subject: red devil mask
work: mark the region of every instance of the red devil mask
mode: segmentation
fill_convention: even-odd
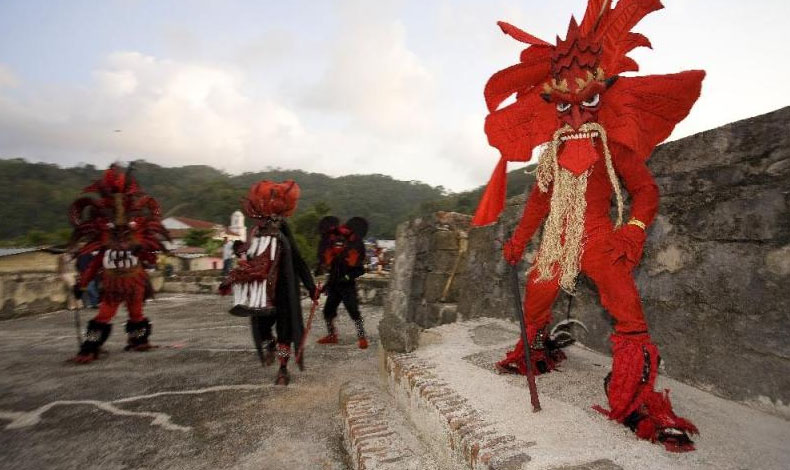
[[[69,207],[69,218],[74,228],[71,243],[75,245],[81,243],[80,253],[88,253],[99,250],[115,250],[137,254],[140,250],[149,251],[161,251],[165,249],[162,242],[169,239],[168,231],[161,224],[161,214],[159,205],[155,199],[143,193],[132,174],[131,168],[125,172],[119,167],[114,165],[105,171],[101,179],[83,189],[83,193],[98,193],[99,197],[80,197]]]
[[[555,46],[504,22],[498,23],[503,32],[528,46],[521,54],[519,63],[494,74],[487,83],[484,94],[489,112],[485,126],[489,143],[500,151],[501,157],[481,200],[472,223],[480,226],[494,222],[504,207],[506,191],[506,162],[511,161],[528,161],[537,145],[554,140],[558,142],[558,165],[577,175],[587,171],[601,156],[601,136],[596,129],[604,129],[611,151],[620,158],[647,159],[656,145],[668,137],[677,123],[686,117],[700,93],[704,71],[689,71],[676,74],[638,77],[619,77],[622,72],[638,71],[638,64],[626,55],[638,47],[651,47],[647,37],[630,31],[646,15],[664,7],[659,0],[620,0],[613,9],[609,0],[589,0],[581,25],[572,17],[565,40],[557,38]],[[515,93],[516,103],[500,108],[503,101]]]
[[[338,256],[342,256],[346,265],[353,267],[360,265],[364,258],[364,245],[363,240],[368,230],[368,222],[362,217],[352,217],[345,224],[341,224],[339,218],[332,216],[326,216],[319,221],[318,230],[321,237],[318,248],[318,255],[319,261],[324,267],[328,268]]]

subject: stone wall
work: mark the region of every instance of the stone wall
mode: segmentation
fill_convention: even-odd
[[[357,289],[360,303],[370,305],[383,306],[387,297],[389,281],[389,275],[367,274],[357,279]]]
[[[159,287],[155,286],[155,290],[170,293],[205,294],[218,294],[219,288],[222,278],[220,270],[207,270],[203,271],[188,271],[178,272],[173,276],[159,279]],[[382,306],[387,296],[389,280],[388,276],[366,275],[357,279],[357,287],[360,304]],[[309,294],[302,287],[302,296],[305,297]]]
[[[635,272],[653,338],[661,350],[666,374],[723,396],[756,404],[771,412],[790,418],[790,208],[790,107],[772,113],[728,125],[660,146],[648,162],[662,193],[659,216],[649,231],[643,262]],[[424,284],[426,267],[414,256],[419,252],[426,261],[432,233],[430,218],[405,224],[398,233],[399,256],[393,270],[393,281],[381,332],[383,345],[397,351],[416,348],[416,330],[452,320],[485,316],[514,319],[513,294],[507,283],[510,270],[501,257],[501,244],[518,221],[525,196],[510,199],[507,209],[496,225],[469,230],[465,266],[456,284],[457,318],[424,317],[420,285]],[[593,284],[581,275],[577,294],[571,302],[570,315],[583,321],[591,331],[576,331],[581,342],[592,349],[609,354],[610,319],[600,306]],[[568,316],[569,297],[563,293],[555,304],[555,320]],[[411,332],[397,337],[388,326]],[[454,230],[465,231],[461,216],[453,216],[459,223]],[[521,275],[534,253],[529,251]],[[384,336],[396,337],[391,345]]]
[[[470,217],[462,214],[441,212],[401,224],[397,231],[396,253],[390,278],[389,292],[385,304],[386,314],[380,325],[381,336],[386,349],[401,351],[409,351],[415,349],[418,329],[455,321],[457,317],[457,303],[459,296],[459,279],[463,277],[466,266],[466,253],[467,234]]]
[[[71,288],[65,284],[57,273],[47,272],[19,272],[21,273],[0,274],[0,320],[4,320],[24,316],[49,312],[66,308],[67,295]],[[160,272],[148,273],[155,292],[161,291],[163,283],[163,278]]]
[[[186,271],[178,272],[174,275],[164,279],[162,291],[168,293],[207,294],[217,294],[222,278],[220,270],[206,270],[204,271]]]
[[[65,308],[67,296],[67,288],[57,273],[41,272],[42,273],[27,272],[11,274],[0,274],[0,320],[10,319],[35,313],[43,313]]]

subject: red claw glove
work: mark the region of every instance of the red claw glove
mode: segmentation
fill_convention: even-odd
[[[646,238],[646,234],[644,230],[635,225],[627,224],[613,232],[609,241],[607,252],[612,264],[621,263],[625,263],[628,268],[632,269],[639,264],[642,256],[644,243]]]
[[[225,280],[220,283],[219,288],[218,290],[220,295],[224,296],[226,295],[230,295],[232,291],[232,285],[229,281]]]
[[[518,264],[522,259],[525,246],[517,243],[511,238],[504,243],[503,248],[503,258],[510,264],[514,266]]]

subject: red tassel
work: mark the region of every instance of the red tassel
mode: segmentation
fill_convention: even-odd
[[[481,199],[474,217],[471,222],[472,226],[481,226],[490,224],[496,222],[497,218],[504,208],[505,203],[507,178],[506,171],[506,161],[501,158],[493,172],[485,191]]]

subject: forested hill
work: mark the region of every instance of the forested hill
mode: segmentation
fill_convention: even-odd
[[[384,175],[353,175],[334,178],[326,175],[295,170],[270,170],[233,176],[207,166],[164,167],[145,161],[136,161],[135,165],[136,177],[146,192],[160,200],[165,215],[182,215],[228,225],[231,212],[241,207],[239,202],[253,182],[265,179],[281,180],[294,179],[303,190],[298,210],[305,210],[320,202],[327,204],[333,213],[342,218],[358,215],[368,218],[372,236],[387,238],[394,237],[396,225],[417,212],[423,203],[440,199],[444,196],[442,189],[417,182],[399,181]],[[17,159],[0,161],[0,239],[9,239],[24,235],[34,229],[49,233],[68,228],[66,213],[68,205],[78,196],[81,189],[100,176],[102,169],[91,166],[64,168],[52,164],[32,163]]]
[[[233,176],[207,166],[164,167],[141,160],[135,162],[136,176],[145,190],[160,201],[165,215],[187,216],[227,225],[231,213],[240,207],[239,201],[254,182],[264,179],[282,180],[294,179],[302,190],[299,211],[307,210],[319,202],[328,205],[332,213],[344,218],[357,215],[365,217],[370,221],[372,237],[394,238],[396,225],[410,218],[439,210],[473,213],[483,189],[446,195],[443,189],[418,182],[400,181],[384,175],[356,175],[336,177],[296,170],[270,170]],[[69,227],[66,218],[67,206],[78,196],[81,189],[99,177],[103,169],[89,165],[64,169],[54,164],[32,163],[19,159],[0,160],[0,240],[15,239],[31,232],[50,234],[56,232],[67,233]],[[520,169],[509,174],[508,197],[522,192],[531,178]]]

